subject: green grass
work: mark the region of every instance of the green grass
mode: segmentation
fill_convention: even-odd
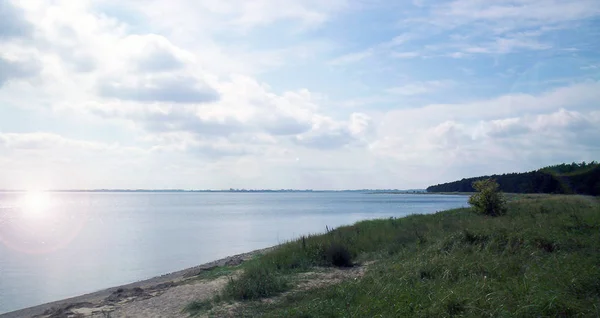
[[[596,317],[600,315],[600,201],[596,198],[573,196],[518,197],[509,202],[507,215],[494,218],[474,214],[470,209],[457,209],[430,215],[417,215],[404,218],[367,221],[340,228],[323,235],[309,237],[285,244],[273,252],[254,260],[244,275],[230,282],[221,296],[227,299],[246,300],[273,296],[291,287],[289,277],[294,273],[309,270],[315,266],[333,266],[328,253],[333,245],[344,247],[354,262],[377,260],[362,279],[348,281],[335,285],[314,290],[292,293],[273,303],[247,302],[236,312],[239,317],[436,317],[464,316],[471,317]],[[198,310],[187,310],[191,315],[209,310],[206,304]]]
[[[250,266],[246,267],[243,274],[239,278],[235,279],[232,278],[226,286],[221,296],[226,299],[251,300],[269,297],[277,294],[288,289],[289,283],[285,276],[281,275],[267,267],[262,267],[260,263],[255,263]]]

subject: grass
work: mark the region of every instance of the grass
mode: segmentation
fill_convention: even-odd
[[[237,279],[230,278],[230,280],[222,294],[222,297],[226,299],[251,300],[269,297],[277,294],[288,289],[289,285],[288,281],[285,276],[281,275],[267,267],[262,267],[260,263],[255,263],[245,269],[243,274]]]
[[[455,316],[478,317],[598,317],[600,312],[600,201],[596,198],[575,196],[525,196],[513,198],[508,205],[508,214],[495,218],[477,215],[467,208],[447,211],[431,215],[415,215],[404,218],[366,221],[333,230],[326,234],[306,237],[283,245],[276,250],[253,261],[239,278],[231,280],[216,302],[207,302],[198,309],[186,309],[192,315],[206,311],[223,300],[252,300],[272,296],[293,287],[289,282],[292,275],[315,267],[340,265],[331,254],[341,248],[350,265],[368,260],[378,260],[367,272],[363,278],[313,290],[291,293],[274,302],[245,301],[235,314],[241,317],[445,317]]]

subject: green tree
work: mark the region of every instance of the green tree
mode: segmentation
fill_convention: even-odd
[[[474,208],[477,213],[492,216],[500,216],[506,214],[507,211],[505,198],[499,190],[499,184],[493,179],[483,179],[485,180],[474,181],[472,185],[476,192],[469,198],[469,202]]]

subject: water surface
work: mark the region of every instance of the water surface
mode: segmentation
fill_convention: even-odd
[[[376,194],[345,192],[316,192],[312,193],[60,193],[44,194],[0,193],[0,314],[11,311],[144,279],[194,266],[224,257],[274,245],[304,234],[324,232],[326,226],[333,227],[350,224],[363,219],[399,217],[417,213],[429,213],[467,205],[467,196]]]

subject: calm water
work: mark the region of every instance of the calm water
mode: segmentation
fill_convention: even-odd
[[[76,193],[31,194],[0,193],[0,313],[6,312],[156,276],[232,255],[270,246],[295,238],[303,234],[323,232],[326,226],[335,227],[365,219],[395,217],[418,213],[430,213],[450,208],[466,206],[467,197],[462,196],[347,193]]]

